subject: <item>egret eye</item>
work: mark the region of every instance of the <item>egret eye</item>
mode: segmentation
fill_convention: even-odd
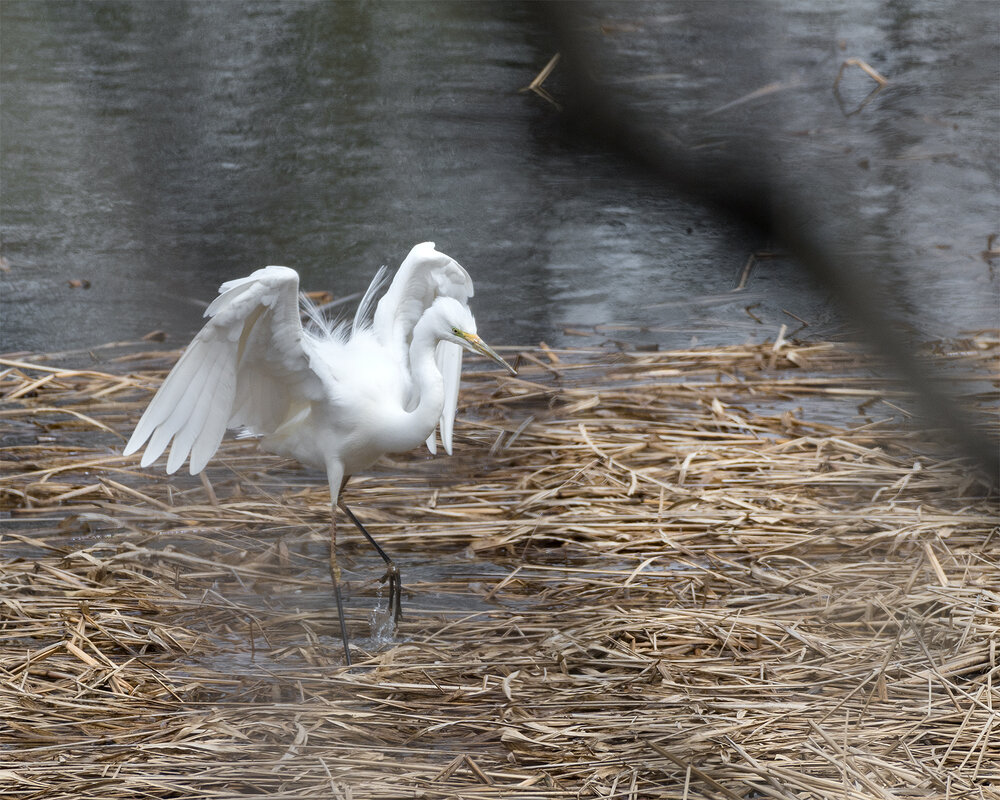
[[[458,337],[461,333],[460,329],[457,327],[453,326],[452,329],[452,333]]]

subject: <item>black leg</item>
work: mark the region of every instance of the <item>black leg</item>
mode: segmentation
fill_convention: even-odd
[[[336,520],[332,519],[330,529],[329,569],[334,590],[345,656],[345,665],[350,667],[352,663],[349,646],[349,640],[343,606],[340,584],[341,575],[336,552]]]
[[[401,603],[401,594],[402,588],[400,572],[393,561],[365,528],[352,511],[341,501],[339,506],[377,551],[386,564],[387,571],[384,579],[389,582],[389,608],[392,613],[394,622],[398,622],[402,618]]]

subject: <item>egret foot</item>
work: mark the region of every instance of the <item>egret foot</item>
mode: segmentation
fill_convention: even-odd
[[[394,624],[399,622],[402,617],[401,602],[402,587],[400,571],[394,562],[389,560],[386,571],[381,580],[388,583],[389,589],[388,605]]]

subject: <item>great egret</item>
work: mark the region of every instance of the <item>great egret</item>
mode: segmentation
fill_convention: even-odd
[[[123,453],[129,456],[148,442],[140,466],[150,466],[173,440],[165,470],[171,475],[190,457],[190,473],[198,475],[215,453],[227,428],[241,428],[260,437],[263,449],[327,471],[331,498],[330,567],[348,666],[350,657],[336,554],[336,508],[338,504],[386,561],[390,608],[396,621],[401,615],[401,580],[396,566],[339,497],[350,476],[371,466],[382,454],[406,451],[424,442],[436,453],[435,430],[439,425],[444,450],[450,454],[463,348],[485,355],[515,373],[514,369],[476,335],[476,324],[466,301],[474,294],[471,278],[462,266],[427,242],[414,246],[376,306],[375,298],[386,281],[385,267],[379,271],[362,299],[351,327],[331,325],[313,307],[306,305],[316,330],[304,330],[300,318],[297,272],[284,266],[267,266],[244,278],[225,282],[205,314],[209,319],[166,378],[139,421]]]

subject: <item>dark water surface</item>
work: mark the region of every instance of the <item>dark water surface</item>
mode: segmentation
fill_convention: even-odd
[[[615,158],[564,139],[555,106],[535,95],[517,93],[554,54],[554,40],[531,6],[511,3],[172,2],[52,3],[7,1],[2,4],[2,338],[0,350],[61,351],[167,330],[175,346],[187,342],[219,283],[272,262],[296,267],[306,288],[358,292],[381,263],[396,265],[412,244],[429,238],[468,267],[476,282],[479,331],[493,344],[584,343],[564,329],[602,324],[601,335],[673,345],[772,338],[782,322],[821,335],[839,328],[842,318],[786,258],[760,260],[743,292],[731,293],[752,250],[768,247],[655,181],[622,170]],[[998,12],[992,2],[596,3],[577,22],[593,49],[595,78],[630,107],[637,118],[696,151],[739,147],[815,200],[813,217],[842,247],[866,260],[871,282],[888,287],[893,311],[926,338],[999,325],[997,264],[982,252],[998,229]],[[836,93],[832,84],[844,58],[860,57],[891,80],[871,99],[872,81],[856,68],[847,69]],[[618,331],[615,323],[650,325],[650,332]],[[547,84],[559,98],[559,66]]]

